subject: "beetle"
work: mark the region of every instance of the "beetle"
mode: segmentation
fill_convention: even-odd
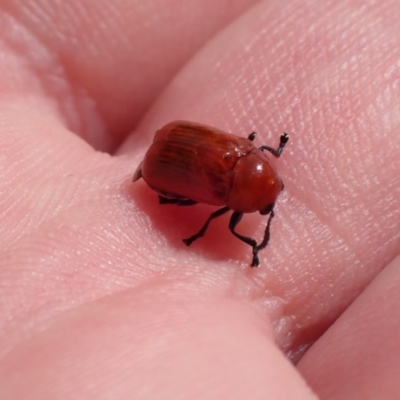
[[[186,206],[202,203],[223,207],[212,213],[199,231],[182,241],[188,246],[204,235],[211,221],[232,210],[228,228],[235,237],[252,247],[252,267],[260,266],[258,252],[265,248],[269,242],[271,221],[274,216],[274,206],[277,198],[284,186],[266,152],[279,158],[290,137],[284,132],[280,137],[280,142],[277,149],[267,146],[255,147],[253,143],[257,133],[252,132],[246,138],[227,133],[213,127],[189,121],[175,121],[169,123],[157,131],[152,144],[134,173],[133,183],[142,177],[150,188],[159,194],[159,203]],[[244,213],[251,213],[257,211],[262,215],[269,215],[262,242],[258,244],[256,240],[238,233],[236,227]]]

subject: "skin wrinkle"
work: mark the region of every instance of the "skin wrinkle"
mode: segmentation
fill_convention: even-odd
[[[156,0],[147,1],[145,6],[133,2],[122,1],[110,3],[102,0],[94,3],[86,0],[55,4],[50,1],[41,1],[38,7],[34,0],[27,1],[21,9],[11,0],[5,0],[5,7],[12,11],[18,11],[26,23],[34,27],[36,34],[48,40],[50,34],[52,50],[57,52],[69,79],[74,82],[80,96],[80,90],[89,99],[98,100],[88,108],[96,117],[95,110],[101,117],[96,129],[107,129],[102,139],[108,147],[98,148],[113,151],[133,128],[154,99],[177,71],[182,63],[188,58],[210,37],[247,8],[251,8],[251,2],[243,0],[224,0],[218,3],[207,0],[215,13],[203,22],[201,32],[194,32],[190,23],[190,17],[195,25],[208,10],[203,1],[195,0],[191,7],[185,5],[171,14],[170,0],[161,4]],[[160,48],[159,57],[163,62],[154,62],[154,48]],[[137,70],[143,69],[143,75],[125,73],[130,69]],[[93,137],[84,137],[91,142],[96,139],[95,145],[99,146],[98,140],[93,132]],[[169,51],[174,43],[180,44],[172,53]],[[102,82],[113,82],[107,86],[94,81],[98,79]],[[93,63],[97,64],[97,69],[89,71]],[[109,74],[110,69],[117,69],[117,74]],[[90,129],[90,123],[84,121],[84,127]],[[175,35],[181,29],[181,35]],[[113,31],[113,35],[108,35],[109,31]],[[115,141],[117,134],[120,141]],[[115,140],[110,146],[110,139]],[[115,115],[109,114],[111,109]],[[152,32],[159,32],[158,36]],[[41,12],[42,7],[46,12]]]
[[[96,135],[100,135],[104,125],[99,114],[97,113],[94,100],[89,96],[85,88],[71,85],[72,80],[68,76],[68,72],[61,60],[60,55],[47,45],[45,40],[29,25],[22,22],[16,15],[4,14],[4,7],[1,18],[6,18],[11,28],[7,31],[11,34],[3,35],[3,42],[7,44],[8,49],[22,59],[26,59],[23,64],[39,85],[36,89],[37,96],[45,100],[47,106],[55,115],[59,121],[67,125],[70,129],[83,135],[90,135],[90,129],[96,130]],[[35,49],[32,52],[26,49]]]

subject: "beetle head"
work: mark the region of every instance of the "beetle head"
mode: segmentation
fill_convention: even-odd
[[[233,175],[233,180],[227,201],[227,206],[233,210],[245,213],[258,211],[264,215],[270,212],[278,196],[282,189],[282,183],[268,157],[262,152],[257,149],[256,148],[238,160],[234,168]]]

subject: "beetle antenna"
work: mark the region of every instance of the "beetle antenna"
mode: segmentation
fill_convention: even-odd
[[[253,132],[252,132],[248,135],[248,139],[251,141],[255,141],[254,140],[257,134],[254,130]]]
[[[282,153],[285,146],[289,140],[289,136],[287,133],[283,133],[280,137],[280,142],[278,148],[276,149],[273,148],[268,146],[261,146],[259,149],[259,150],[264,151],[264,150],[268,151],[276,157],[279,158]]]

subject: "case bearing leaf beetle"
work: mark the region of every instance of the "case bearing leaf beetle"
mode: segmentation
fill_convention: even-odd
[[[143,178],[150,188],[159,193],[159,204],[172,204],[187,206],[202,203],[223,207],[212,213],[198,233],[182,241],[188,246],[204,235],[211,221],[227,212],[232,211],[228,229],[240,240],[252,247],[252,268],[260,264],[258,254],[269,242],[271,221],[274,216],[274,206],[277,198],[284,186],[268,156],[267,151],[276,157],[280,156],[290,137],[285,133],[280,136],[280,142],[277,149],[267,146],[255,147],[253,141],[257,133],[253,132],[246,138],[223,132],[219,129],[188,121],[173,121],[156,132],[153,142],[133,176],[133,181]],[[236,231],[236,227],[244,213],[257,212],[269,216],[261,243]]]

